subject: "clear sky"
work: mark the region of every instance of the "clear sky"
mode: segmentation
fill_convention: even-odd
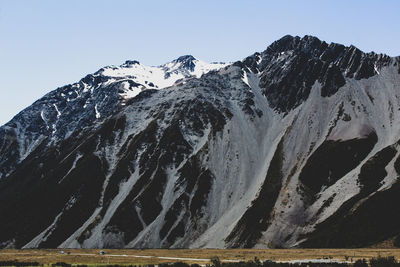
[[[307,34],[316,36],[325,41],[341,43],[348,45],[353,44],[365,52],[373,51],[394,56],[400,55],[400,1],[396,0],[265,0],[196,0],[149,0],[135,1],[111,0],[107,1],[95,0],[25,0],[0,0],[0,125],[5,123],[20,111],[48,92],[60,86],[74,82],[106,65],[118,65],[129,59],[135,59],[146,65],[159,65],[185,54],[191,54],[195,57],[208,62],[217,61],[233,61],[241,59],[257,51],[262,51],[272,42],[287,34],[303,36]]]

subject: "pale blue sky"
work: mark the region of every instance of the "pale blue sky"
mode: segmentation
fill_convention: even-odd
[[[197,58],[207,61],[233,61],[241,59],[257,51],[262,51],[272,42],[287,34],[303,36],[307,34],[314,35],[325,41],[342,43],[348,45],[353,44],[365,51],[372,51],[386,53],[392,56],[400,55],[400,1],[394,0],[304,0],[246,1],[224,0],[159,0],[127,1],[111,0],[107,1],[75,0],[42,0],[0,0],[0,125],[5,123],[20,111],[48,92],[60,86],[74,82],[106,65],[118,65],[129,59],[135,59],[146,65],[159,65],[185,54],[191,54]]]

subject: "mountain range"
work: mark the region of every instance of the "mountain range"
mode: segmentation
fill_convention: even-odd
[[[313,36],[295,37],[288,35],[274,42],[264,51],[232,63],[205,63],[188,54],[161,66],[149,67],[134,61],[127,61],[120,66],[105,67],[73,84],[67,85],[50,92],[22,111],[0,129],[0,248],[198,248],[358,247],[377,246],[381,244],[400,245],[400,213],[396,205],[400,199],[400,58],[372,52],[366,54],[353,46],[324,42]]]

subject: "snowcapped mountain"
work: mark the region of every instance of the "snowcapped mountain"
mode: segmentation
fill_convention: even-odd
[[[76,83],[59,88],[49,93],[18,114],[9,122],[0,129],[0,147],[2,147],[0,157],[0,178],[12,172],[16,165],[24,159],[47,138],[51,139],[53,143],[67,138],[74,133],[78,133],[81,128],[92,126],[103,117],[107,117],[116,112],[130,99],[134,97],[142,91],[148,89],[159,89],[170,86],[180,79],[192,77],[199,77],[206,72],[218,69],[227,64],[221,63],[214,63],[208,64],[189,55],[186,55],[161,66],[149,67],[141,64],[137,61],[127,61],[119,67],[113,66],[105,67],[93,74],[88,75]]]
[[[125,98],[130,98],[135,96],[143,90],[146,89],[159,89],[171,86],[178,80],[192,76],[200,78],[204,73],[221,68],[228,64],[222,63],[213,63],[209,64],[196,59],[190,55],[185,55],[164,65],[153,67],[142,65],[137,61],[127,61],[119,67],[106,67],[96,72],[96,74],[110,78],[109,83],[122,82],[122,86],[120,94]]]
[[[187,55],[159,67],[146,67],[133,60],[118,67],[106,67],[74,84],[56,89],[20,113],[0,129],[0,215],[0,247],[7,247],[272,247],[354,247],[374,245],[384,241],[397,245],[400,240],[400,214],[394,204],[400,200],[400,58],[361,51],[353,46],[326,43],[312,36],[298,37],[286,36],[272,44],[266,50],[231,64],[207,64]]]

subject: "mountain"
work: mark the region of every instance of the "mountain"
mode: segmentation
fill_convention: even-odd
[[[395,205],[400,199],[400,58],[373,53],[364,53],[355,47],[323,42],[312,36],[297,37],[285,36],[263,51],[231,64],[207,64],[187,55],[159,67],[146,67],[135,61],[128,61],[118,67],[106,67],[74,84],[56,89],[21,112],[0,129],[0,247],[122,248],[189,247],[359,247],[375,245],[385,241],[396,245],[400,243],[400,214]]]
[[[54,143],[67,138],[74,133],[85,127],[92,126],[102,118],[107,117],[116,112],[130,99],[134,97],[143,90],[150,89],[158,89],[170,86],[180,79],[191,77],[199,77],[206,72],[223,67],[225,63],[216,63],[208,64],[189,55],[186,55],[161,66],[149,67],[141,64],[137,61],[128,60],[119,67],[115,66],[105,67],[94,73],[88,75],[76,83],[59,88],[49,93],[21,112],[0,129],[0,145],[1,149],[0,160],[0,178],[6,176],[14,170],[16,165],[25,159],[45,138]]]

